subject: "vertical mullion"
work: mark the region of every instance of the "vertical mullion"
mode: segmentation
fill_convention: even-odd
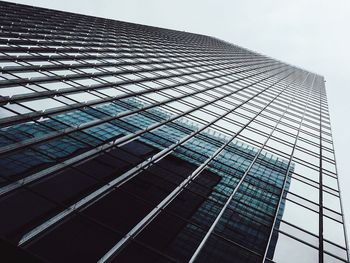
[[[120,185],[124,183],[140,173],[142,171],[153,165],[154,163],[159,161],[166,156],[172,152],[176,148],[189,140],[199,133],[207,128],[212,124],[218,121],[239,107],[240,105],[223,114],[219,117],[208,124],[197,130],[188,135],[169,147],[164,149],[155,155],[133,168],[123,174],[117,178],[108,183],[82,199],[68,208],[52,217],[48,220],[42,224],[36,227],[29,232],[24,235],[19,242],[19,246],[27,242],[35,236],[57,222],[61,220],[68,215],[78,209],[82,207],[87,205],[91,200],[95,199],[100,198],[107,192],[111,191]],[[269,85],[265,90],[270,88],[287,77],[293,73],[291,73],[281,78],[273,84]],[[124,136],[124,139],[118,143],[123,143],[127,139],[126,143],[135,138],[132,137]],[[259,92],[243,103],[245,103],[249,101],[265,91],[264,90]],[[275,74],[269,76],[268,78],[272,78],[274,76],[279,74],[285,70],[283,70]],[[141,132],[144,133],[151,130],[147,128]]]
[[[315,74],[311,85],[309,90],[307,100],[306,100],[302,118],[299,125],[299,129],[298,129],[293,147],[288,163],[288,166],[285,178],[284,177],[283,185],[281,190],[281,194],[279,198],[278,207],[277,205],[276,210],[273,222],[271,228],[268,241],[265,250],[265,252],[262,259],[262,263],[264,263],[266,259],[269,248],[269,247],[274,229],[274,227],[276,223],[278,214],[283,197],[287,180],[291,165],[294,153],[298,139],[301,127],[305,116],[306,110],[308,106],[308,102],[313,88],[316,76]]]
[[[148,224],[160,213],[161,209],[169,204],[187,185],[190,181],[195,179],[208,165],[212,160],[222,152],[225,148],[230,143],[251,123],[255,118],[259,116],[259,113],[253,118],[233,136],[224,144],[220,147],[203,163],[182,183],[170,194],[153,210],[142,220],[126,235],[102,257],[99,261],[99,263],[105,262],[109,260],[116,253],[124,247],[128,241],[133,238]],[[261,112],[265,109],[278,97],[288,88],[291,83],[289,83],[285,88],[268,103],[259,111]],[[263,90],[260,94],[267,91],[271,86]],[[248,101],[256,97],[256,95],[251,97]],[[260,155],[257,153],[256,158]],[[237,185],[236,188],[237,190],[239,185]],[[251,165],[254,163],[254,159]],[[208,232],[211,232],[210,228]],[[222,207],[222,212],[224,209]],[[192,262],[192,259],[189,261]],[[278,83],[272,84],[274,85]]]
[[[190,263],[193,263],[203,248],[205,244],[209,238],[224,212],[233,198],[235,194],[238,190],[240,186],[243,182],[245,178],[250,171],[250,170],[259,156],[268,141],[285,114],[288,110],[294,99],[296,93],[296,89],[292,98],[277,122],[273,128],[263,144],[257,153],[247,169],[244,173],[242,177],[227,201],[226,202],[224,206],[218,215],[205,236],[190,259]],[[308,77],[309,73],[304,80],[305,82]]]
[[[114,147],[120,146],[133,140],[145,133],[156,129],[170,122],[185,116],[190,113],[226,97],[230,96],[235,93],[250,87],[259,81],[257,81],[231,93],[224,95],[223,96],[213,100],[208,104],[203,104],[178,115],[176,115],[161,122],[158,122],[134,133],[131,133],[116,139],[114,141],[105,143],[96,148],[82,154],[74,157],[64,162],[48,168],[37,173],[18,180],[11,184],[0,188],[0,195],[17,188],[22,185],[33,181],[44,176],[48,173],[52,173],[58,169],[61,169],[67,164],[71,165],[96,154],[111,148]],[[219,120],[233,111],[238,107],[236,107],[227,112],[215,120],[212,121],[212,123]],[[269,76],[260,81],[262,81],[282,73],[288,70],[282,70]],[[211,125],[211,123],[196,131],[196,134],[202,130]],[[259,72],[248,77],[261,74],[263,72]],[[277,70],[274,68],[273,70],[268,70],[264,72]],[[191,138],[187,138],[186,141],[189,139]]]
[[[323,252],[324,254],[323,233],[323,181],[322,160],[323,156],[322,151],[322,99],[323,89],[320,88],[319,93],[320,93],[319,104],[319,129],[320,129],[319,133],[320,139],[319,146],[320,150],[319,155],[319,252],[319,263],[323,263],[324,261],[324,257]]]
[[[18,149],[34,145],[57,137],[64,136],[76,131],[80,131],[87,128],[105,123],[111,121],[119,119],[133,114],[166,104],[177,100],[185,98],[205,92],[210,90],[214,90],[220,87],[228,84],[232,82],[230,82],[221,84],[213,87],[209,87],[202,90],[198,90],[191,93],[187,93],[177,97],[173,97],[169,99],[142,107],[131,111],[126,111],[114,116],[109,116],[78,125],[78,126],[67,128],[63,130],[55,130],[51,133],[49,133],[38,138],[34,138],[26,140],[27,141],[22,141],[5,146],[0,148],[0,156],[11,151],[18,150]],[[90,107],[93,109],[99,111],[98,109]],[[241,80],[241,79],[234,81],[235,82]],[[100,111],[103,115],[105,113]],[[221,99],[226,96],[222,96]],[[250,75],[254,76],[255,74]]]

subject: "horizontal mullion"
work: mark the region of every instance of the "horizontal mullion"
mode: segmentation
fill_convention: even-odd
[[[146,94],[162,90],[169,89],[180,86],[192,84],[200,82],[204,80],[208,80],[213,79],[224,76],[229,76],[231,73],[227,73],[220,76],[215,76],[204,79],[190,81],[185,84],[177,84],[161,87],[156,89],[152,89],[131,93],[116,97],[113,97],[105,99],[99,99],[95,101],[84,103],[78,103],[73,106],[65,106],[54,109],[45,110],[44,112],[37,112],[15,116],[13,117],[4,118],[0,121],[0,125],[3,126],[9,125],[20,122],[27,119],[39,118],[53,114],[60,113],[73,109],[84,108],[82,107],[96,105],[101,103],[113,101],[117,99],[128,98],[134,96]],[[148,80],[144,80],[136,82],[134,81],[124,82],[123,85],[141,83]],[[243,72],[248,72],[252,71],[252,69],[245,70],[239,71],[236,73]],[[100,88],[110,87],[110,85],[105,84]],[[253,69],[261,69],[269,66],[264,66],[262,67],[257,67]],[[61,95],[66,93],[58,93],[55,95]],[[91,88],[88,90],[94,90],[97,88]],[[35,98],[40,98],[39,96]]]
[[[25,148],[29,146],[33,145],[53,139],[62,136],[64,136],[73,132],[82,130],[114,120],[128,116],[149,109],[174,101],[194,95],[204,91],[200,90],[190,94],[186,94],[178,97],[173,98],[153,104],[148,105],[138,109],[121,113],[116,116],[112,116],[82,124],[75,127],[66,128],[66,129],[50,133],[39,138],[35,138],[29,139],[23,142],[16,143],[0,148],[0,155]],[[212,101],[219,101],[222,97],[226,97],[236,93],[240,91],[240,90],[236,90],[228,94],[222,96]],[[221,86],[226,84],[222,84],[217,86],[209,88],[206,90],[214,89]],[[195,111],[200,107],[190,110]],[[202,106],[207,106],[205,102]],[[247,87],[243,87],[242,90]]]
[[[91,67],[96,68],[114,66],[151,65],[157,65],[165,63],[170,63],[166,60],[162,61],[138,61],[139,58],[146,59],[148,57],[138,57],[132,58],[129,56],[121,56],[120,59],[133,59],[137,60],[132,62],[128,61],[116,61],[115,63],[111,62],[104,62],[97,64],[93,64],[86,62],[83,63],[76,59],[74,60],[78,63],[72,64],[60,64],[42,65],[20,66],[6,66],[1,69],[2,71],[7,73],[11,72],[44,71],[67,69],[67,65],[69,69],[82,69]],[[228,60],[233,58],[228,56],[226,57],[212,57],[210,58],[206,57],[198,59],[192,58],[187,59],[175,57],[177,58],[171,61],[171,63],[184,63],[182,62],[191,63],[199,63],[194,66],[203,66],[200,63],[210,61],[223,61]],[[247,58],[240,58],[234,58],[237,62],[262,61],[267,61],[263,59],[247,60]],[[168,58],[168,56],[155,56],[155,58]],[[203,65],[208,65],[207,63]]]
[[[13,86],[30,84],[47,83],[62,81],[67,81],[83,79],[90,78],[95,78],[107,76],[113,76],[115,75],[120,77],[125,74],[133,74],[137,73],[150,72],[155,71],[152,69],[142,69],[138,70],[127,70],[120,72],[103,72],[92,74],[73,74],[65,76],[60,76],[40,77],[28,79],[6,80],[0,81],[0,88],[10,87]],[[118,83],[98,84],[93,85],[79,89],[71,88],[67,88],[67,92],[71,93],[76,92],[80,90],[92,90],[92,89],[108,87],[112,85],[131,84],[149,81],[153,81],[168,78],[172,78],[204,73],[213,72],[212,68],[188,73],[174,74],[169,76],[149,77],[138,80],[130,80],[129,83],[127,81]],[[8,102],[13,101],[20,100],[21,96],[27,100],[32,97],[40,97],[40,92],[36,92],[35,94],[16,95],[8,98]],[[232,63],[228,62],[224,63],[224,65],[230,65],[216,70],[214,71],[219,71],[231,69],[236,67]],[[50,93],[52,97],[53,96],[61,93],[61,91],[50,90],[52,91],[43,91],[45,97],[49,96]],[[179,66],[175,67],[168,67],[168,69],[177,69],[190,68],[185,66]],[[267,63],[263,63],[259,63],[253,64],[252,65],[268,64]],[[6,99],[2,99],[2,103],[6,103]],[[275,65],[279,63],[272,63],[269,65]],[[252,66],[250,65],[242,65],[245,66]]]

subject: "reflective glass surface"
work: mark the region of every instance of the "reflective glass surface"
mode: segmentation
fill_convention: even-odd
[[[349,262],[347,245],[324,81],[323,77],[212,37],[15,4],[0,2],[1,41],[0,46],[0,207],[3,212],[0,218],[0,249],[10,247],[7,254],[24,262],[26,257],[48,262],[189,262]]]

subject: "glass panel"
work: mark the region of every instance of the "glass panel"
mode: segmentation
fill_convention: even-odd
[[[293,237],[294,237],[302,242],[307,242],[307,243],[318,247],[319,241],[319,239],[317,235],[313,235],[308,233],[297,227],[290,224],[288,224],[284,222],[280,222],[280,224],[277,223],[276,225],[278,225],[278,230],[282,231],[284,233]]]
[[[157,251],[147,248],[147,243],[146,246],[138,242],[132,242],[129,244],[119,253],[118,253],[116,257],[112,258],[110,262],[117,263],[122,263],[143,262],[162,262],[167,263],[174,262],[172,259],[167,257],[163,254],[157,253]]]
[[[323,202],[324,206],[328,208],[337,212],[341,213],[341,209],[340,200],[339,198],[335,196],[325,192],[323,192]]]
[[[56,107],[63,106],[65,105],[53,99],[47,98],[45,99],[35,100],[27,102],[25,102],[22,104],[36,111],[41,111],[53,108]]]
[[[172,257],[180,262],[188,262],[207,232],[201,228],[182,219],[174,215],[163,212],[158,215],[135,239],[136,241],[141,242],[154,249]],[[188,203],[186,209],[189,215],[190,214],[195,212],[196,205],[197,201],[192,203],[192,210]],[[144,260],[141,262],[148,262]]]
[[[324,241],[324,250],[338,257],[342,258],[346,260],[348,255],[347,254],[346,249],[335,245],[330,243],[331,242]]]
[[[88,216],[123,235],[127,234],[136,224],[140,221],[154,208],[144,201],[132,195],[119,190],[115,190],[107,195],[103,198],[97,201],[85,209],[83,213]],[[120,211],[120,213],[114,213],[110,211]]]
[[[58,209],[54,203],[36,194],[26,190],[20,189],[14,191],[10,194],[0,199],[0,207],[1,211],[6,211],[6,213],[2,213],[0,221],[0,235],[10,240],[15,244],[17,244],[24,234],[39,224],[45,221],[53,214],[60,210]]]
[[[28,246],[27,249],[31,252],[38,255],[46,260],[50,262],[97,262],[121,237],[121,235],[91,221],[81,216],[76,216],[65,222],[60,225]]]
[[[318,235],[319,227],[319,217],[318,213],[316,213],[297,204],[288,200],[285,201],[285,206],[282,218],[283,220],[288,222],[296,226],[306,230],[314,234]]]
[[[307,200],[301,197],[291,193],[288,193],[287,198],[289,200],[295,203],[310,209],[313,211],[318,213],[319,211],[319,207],[318,205]]]
[[[324,238],[328,240],[344,247],[345,247],[345,241],[343,224],[337,222],[333,220],[326,217],[323,217],[324,227]]]
[[[337,179],[333,177],[325,175],[324,173],[323,176],[323,184],[331,188],[338,190],[338,188]]]
[[[313,169],[308,166],[298,163],[295,165],[295,169],[294,172],[300,175],[316,182],[320,181],[319,180],[319,171],[316,169],[315,168]]]
[[[268,253],[267,257],[275,262],[282,263],[295,263],[297,259],[297,263],[309,263],[318,262],[318,250],[312,247],[298,241],[290,237],[278,232],[275,230],[273,234],[273,237],[270,244]]]
[[[239,262],[252,263],[259,262],[259,258],[261,261],[261,256],[254,254],[247,250],[243,247],[240,247],[226,240],[215,235],[211,235],[205,244],[203,248],[199,254],[195,262],[218,263],[216,262],[225,263],[231,263],[234,259],[234,261]]]
[[[313,202],[318,203],[319,203],[319,191],[318,189],[300,181],[292,178],[290,185],[289,191],[305,198]]]
[[[328,254],[324,253],[323,255],[324,259],[324,263],[340,263],[347,262],[349,261],[339,259],[332,256]]]

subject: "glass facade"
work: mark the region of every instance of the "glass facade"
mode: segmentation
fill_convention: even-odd
[[[212,37],[15,4],[0,2],[1,41],[0,46],[0,168],[0,207],[3,212],[0,218],[0,249],[8,251],[4,255],[26,262],[282,262],[349,262],[344,224],[324,81],[323,77]]]

